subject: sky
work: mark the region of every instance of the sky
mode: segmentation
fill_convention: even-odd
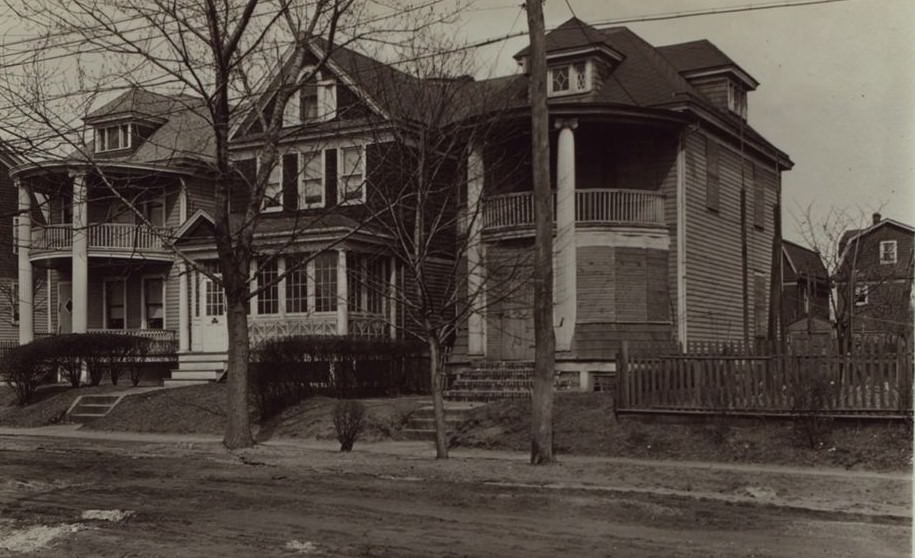
[[[788,240],[803,241],[800,222],[810,206],[817,223],[831,210],[844,211],[865,225],[874,211],[915,226],[915,2],[908,0],[843,0],[825,4],[625,24],[653,45],[661,45],[708,38],[761,83],[749,96],[749,123],[794,160],[795,168],[783,174],[783,234]],[[782,3],[767,0],[545,0],[544,9],[547,28],[556,27],[573,15],[589,23],[664,13]],[[464,12],[454,31],[472,42],[528,28],[518,0],[478,0]],[[517,72],[512,55],[528,43],[523,37],[488,47],[478,59],[491,61],[484,64],[480,74],[502,75]]]

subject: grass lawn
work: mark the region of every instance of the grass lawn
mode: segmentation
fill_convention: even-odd
[[[15,392],[5,384],[0,387],[0,425],[11,427],[37,427],[58,423],[76,398],[83,395],[101,394],[114,391],[128,391],[131,386],[130,382],[116,386],[109,384],[103,384],[95,387],[85,386],[78,388],[73,388],[68,384],[53,384],[40,386],[35,394],[33,403],[23,407],[17,406]]]

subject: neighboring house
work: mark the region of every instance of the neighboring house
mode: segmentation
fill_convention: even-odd
[[[846,231],[840,239],[839,249],[841,260],[834,278],[837,297],[837,320],[839,324],[840,334],[851,332],[852,336],[859,339],[877,336],[886,336],[912,342],[913,318],[912,293],[913,271],[913,242],[915,231],[912,226],[890,219],[883,219],[879,213],[874,213],[871,227]]]
[[[608,370],[621,344],[743,340],[767,334],[776,209],[780,206],[781,175],[793,162],[747,124],[747,94],[759,85],[748,73],[706,40],[655,48],[623,26],[599,31],[574,18],[547,34],[551,177],[556,193],[555,284],[554,322],[557,344],[557,371]],[[525,73],[476,82],[468,78],[420,79],[346,48],[335,48],[321,72],[285,107],[287,122],[279,147],[281,152],[254,235],[259,264],[249,318],[252,342],[287,334],[355,335],[387,338],[404,336],[404,309],[385,296],[392,289],[410,292],[411,280],[390,249],[391,239],[374,222],[384,189],[411,179],[408,152],[419,140],[416,130],[430,118],[423,94],[454,87],[466,101],[439,122],[460,141],[464,124],[493,121],[487,138],[469,139],[454,164],[456,212],[483,217],[468,220],[456,234],[469,234],[467,257],[446,244],[433,249],[426,270],[443,284],[453,280],[455,262],[465,261],[463,284],[485,304],[464,323],[453,341],[451,363],[533,360],[532,293],[529,262],[533,249],[530,116]],[[15,169],[21,188],[52,196],[51,214],[34,228],[23,261],[52,270],[51,331],[136,328],[179,339],[179,361],[176,377],[212,377],[225,358],[226,338],[223,295],[204,274],[187,273],[143,220],[126,213],[90,167],[76,159]],[[96,128],[95,160],[106,156],[103,169],[115,188],[135,196],[152,226],[164,227],[181,250],[205,266],[216,262],[207,174],[210,150],[194,100],[134,91],[91,114],[85,123]],[[264,140],[254,110],[236,122],[229,149],[242,177],[255,174]],[[288,72],[281,68],[253,102],[266,108]],[[315,62],[323,56],[321,43],[311,45]],[[526,68],[527,48],[515,57]],[[208,149],[182,149],[187,141]]]
[[[0,208],[0,245],[0,343],[14,343],[18,341],[18,331],[20,319],[18,301],[19,294],[17,245],[18,217],[16,213],[17,201],[17,194],[10,175],[10,169],[22,162],[21,158],[5,145],[0,144]],[[42,320],[47,314],[45,309],[46,291],[43,283],[39,281],[35,286],[38,305],[36,309],[37,319]]]
[[[830,319],[830,280],[828,272],[819,254],[811,249],[783,239],[782,244],[782,313],[781,318],[787,331],[789,343],[800,345],[805,345],[815,338],[823,338],[824,342],[830,338],[833,328]]]

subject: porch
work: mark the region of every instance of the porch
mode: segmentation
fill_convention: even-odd
[[[166,246],[166,239],[171,237],[173,230],[168,227],[152,227],[141,224],[111,223],[90,223],[86,230],[88,256],[102,256],[149,259],[160,258],[170,261],[171,255]],[[35,225],[31,230],[31,259],[35,260],[59,257],[71,257],[73,248],[73,228],[71,224]]]

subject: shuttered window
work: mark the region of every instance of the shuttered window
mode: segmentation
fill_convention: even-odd
[[[747,163],[745,170],[745,177],[747,184],[753,188],[753,210],[754,226],[759,229],[763,229],[765,225],[766,214],[765,193],[765,187],[764,183],[756,178],[755,165],[752,163]]]
[[[720,148],[716,141],[706,140],[706,204],[709,210],[719,211],[720,207],[720,172],[719,168],[720,162]]]

